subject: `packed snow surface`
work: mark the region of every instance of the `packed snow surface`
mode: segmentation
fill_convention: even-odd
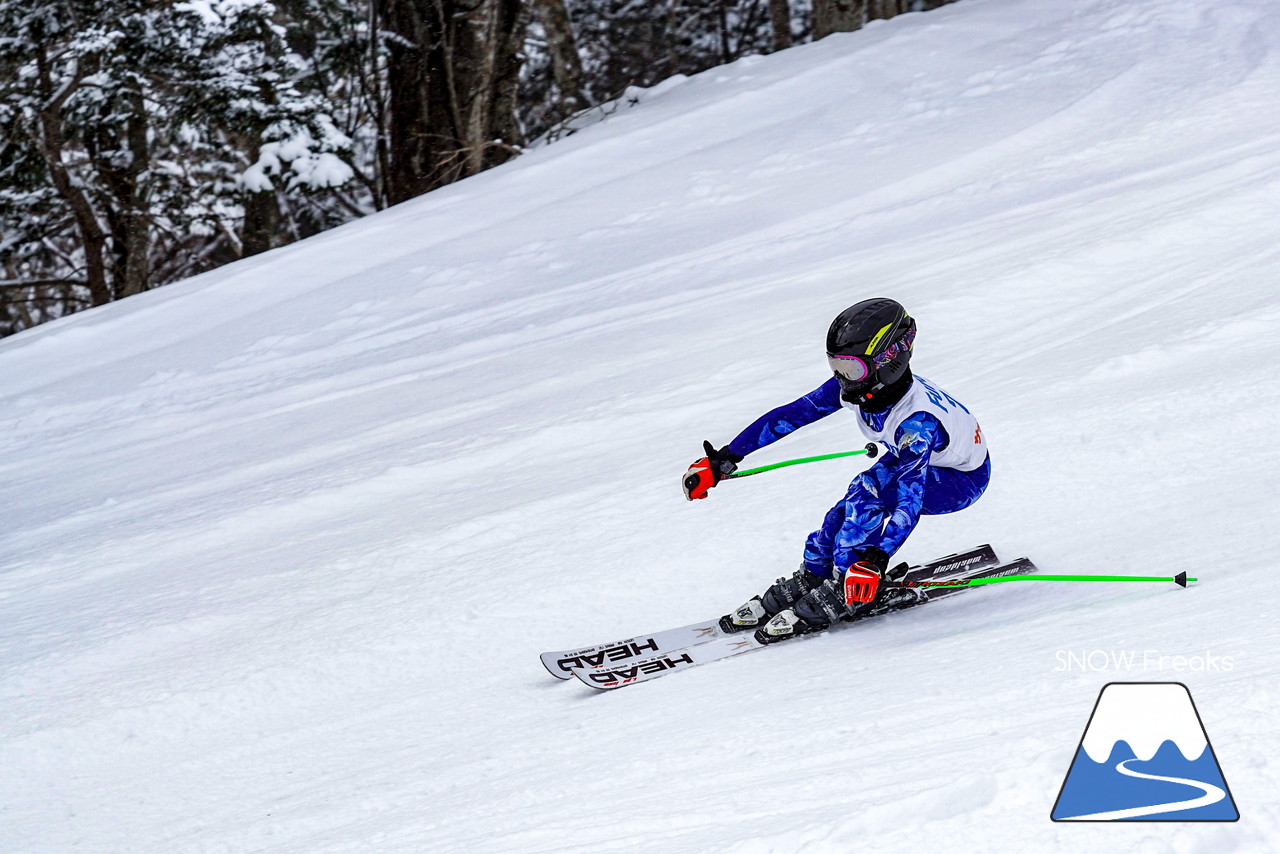
[[[1272,0],[966,0],[648,90],[601,122],[485,174],[302,243],[0,341],[0,849],[9,854],[676,852],[1270,852],[1280,837],[1280,568],[1276,567],[1280,412],[1280,6]],[[1199,585],[1011,583],[616,692],[600,694],[544,673],[537,653],[669,627],[723,613],[796,567],[804,538],[864,464],[856,458],[787,469],[719,486],[707,501],[686,503],[677,482],[705,438],[723,444],[760,412],[810,391],[827,377],[821,342],[830,318],[856,299],[898,297],[919,321],[914,365],[973,409],[992,448],[993,485],[978,505],[955,516],[926,518],[900,554],[920,561],[990,540],[1005,557],[1029,555],[1048,573],[1195,575]],[[1186,683],[1242,815],[1236,824],[1053,825],[1048,816],[1101,686],[1130,679]],[[752,464],[860,446],[852,415],[841,412],[751,457]]]

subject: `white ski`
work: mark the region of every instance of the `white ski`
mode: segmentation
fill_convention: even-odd
[[[573,668],[572,675],[584,684],[598,690],[610,690],[655,679],[675,672],[785,642],[762,643],[755,638],[754,632],[730,635],[684,649],[673,649],[660,654],[633,659],[623,664],[604,664]],[[1028,558],[1019,558],[1009,563],[992,567],[988,566],[958,572],[944,570],[933,575],[933,580],[980,578],[1033,573],[1038,570]],[[927,599],[919,604],[960,593],[973,587],[926,588]],[[882,612],[872,613],[853,622],[858,622],[909,608],[897,608]],[[926,580],[925,568],[920,568],[910,580]],[[798,637],[814,637],[824,634],[825,630]]]
[[[571,674],[584,684],[599,690],[610,690],[660,677],[672,672],[734,656],[766,646],[755,639],[753,631],[727,636],[714,641],[668,652],[658,656],[622,664],[572,670]]]
[[[682,649],[715,640],[726,635],[718,628],[718,618],[654,633],[577,649],[541,653],[540,659],[550,674],[560,679],[572,678],[574,668],[599,666],[654,656],[670,650]]]
[[[600,667],[658,657],[674,649],[684,649],[724,638],[738,638],[750,632],[724,631],[718,618],[649,634],[573,649],[566,649],[540,654],[541,661],[549,674],[560,679],[570,679],[574,671],[586,667]],[[991,546],[985,543],[968,551],[941,557],[922,566],[911,567],[906,577],[928,577],[949,575],[995,565],[999,562]]]
[[[658,658],[665,653],[728,638],[737,639],[750,636],[751,632],[726,632],[720,625],[720,619],[716,618],[667,630],[579,648],[541,653],[540,660],[551,675],[563,680],[571,678],[575,670],[625,664],[643,659]],[[909,570],[907,578],[943,576],[995,565],[998,560],[991,546],[985,544],[965,552],[949,555]]]

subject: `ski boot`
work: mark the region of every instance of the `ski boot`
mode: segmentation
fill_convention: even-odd
[[[908,564],[901,563],[885,572],[872,601],[863,603],[847,603],[845,596],[843,581],[839,579],[824,583],[821,587],[811,591],[795,605],[796,614],[811,626],[825,628],[837,622],[849,622],[919,604],[928,598],[923,589],[902,586],[909,568]]]
[[[857,604],[853,606],[846,605],[843,587],[843,578],[826,580],[811,589],[795,603],[793,607],[780,612],[755,632],[755,639],[762,644],[774,643],[801,635],[822,631],[839,621],[856,618],[855,614],[872,605]]]
[[[792,607],[810,591],[822,584],[823,580],[809,572],[803,564],[792,576],[780,578],[761,595],[753,597],[732,613],[721,617],[719,623],[720,629],[727,633],[742,632],[758,628],[764,621]]]
[[[813,587],[798,600],[792,608],[780,612],[755,632],[755,639],[762,643],[772,643],[792,637],[825,630],[837,622],[854,621],[866,617],[913,606],[928,599],[923,590],[901,586],[908,569],[907,563],[902,563],[885,573],[874,600],[868,603],[846,604],[842,579],[824,581]]]

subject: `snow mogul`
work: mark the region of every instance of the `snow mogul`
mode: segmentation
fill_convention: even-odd
[[[852,480],[845,496],[828,511],[820,527],[807,537],[801,566],[790,578],[782,578],[720,621],[725,631],[755,630],[756,639],[766,643],[825,629],[836,622],[916,604],[925,595],[919,590],[895,585],[906,571],[906,563],[889,570],[889,562],[924,515],[950,514],[972,505],[984,492],[991,476],[988,450],[978,422],[965,406],[937,385],[911,373],[910,361],[917,325],[901,304],[889,298],[861,300],[840,313],[830,326],[826,341],[827,361],[834,375],[817,389],[758,418],[727,445],[717,450],[704,441],[705,456],[692,464],[682,480],[687,499],[701,499],[751,453],[843,408],[855,412],[862,435],[890,449],[871,467]]]

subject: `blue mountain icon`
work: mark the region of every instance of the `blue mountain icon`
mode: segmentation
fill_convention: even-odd
[[[1188,690],[1180,683],[1109,683],[1102,691],[1051,814],[1054,821],[1235,821],[1240,817]]]

